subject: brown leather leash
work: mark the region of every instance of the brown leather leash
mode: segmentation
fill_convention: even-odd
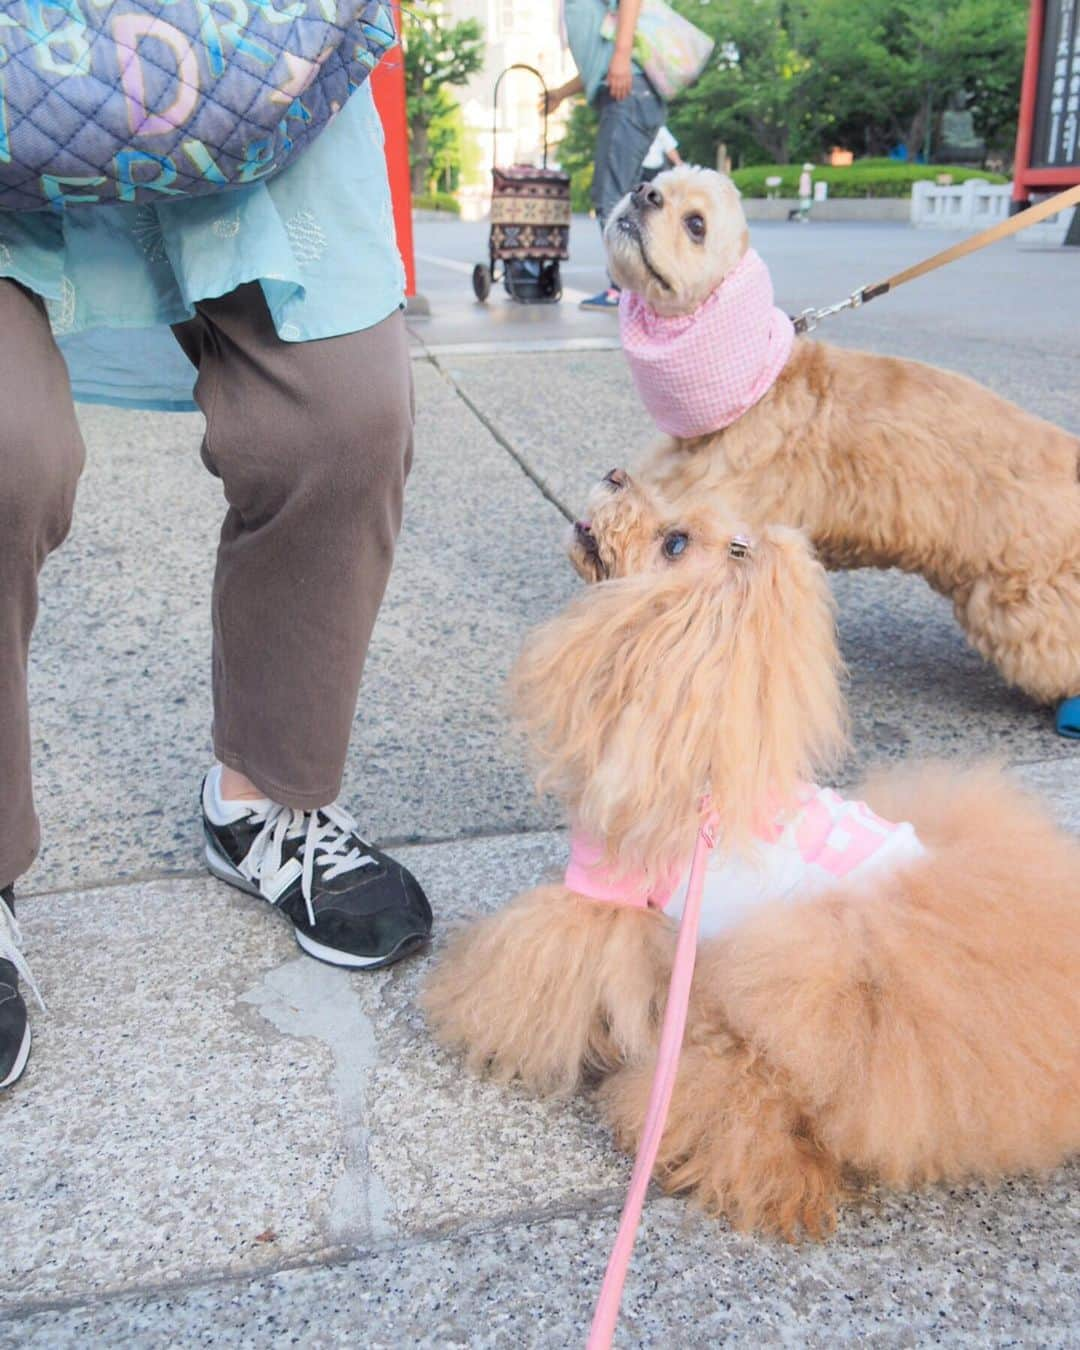
[[[817,327],[821,320],[847,309],[860,307],[908,282],[999,241],[1018,233],[1071,206],[1080,204],[1080,183],[1036,205],[1014,215],[878,283],[861,288],[836,304],[819,309],[806,309],[794,321],[796,335],[808,333]]]

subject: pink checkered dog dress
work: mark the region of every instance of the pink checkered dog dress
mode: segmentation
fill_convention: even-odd
[[[773,289],[768,269],[754,250],[749,248],[740,263],[692,314],[672,317],[659,316],[641,297],[623,290],[619,304],[621,340],[639,395],[659,428],[670,435],[684,439],[717,431],[736,421],[770,389],[789,357],[794,339],[793,323],[773,302]]]

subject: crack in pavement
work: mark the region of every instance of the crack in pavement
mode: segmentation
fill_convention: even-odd
[[[425,357],[491,436],[498,446],[508,454],[544,497],[572,524],[576,519],[575,515],[525,457],[501,431],[498,427],[465,391],[434,353],[430,352],[425,346]]]

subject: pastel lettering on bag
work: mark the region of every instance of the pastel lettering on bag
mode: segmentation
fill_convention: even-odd
[[[245,158],[238,175],[238,180],[242,183],[250,183],[270,173],[275,168],[273,141],[269,138],[261,138],[246,144],[245,149]]]
[[[64,192],[65,186],[78,188],[103,185],[106,181],[105,176],[83,177],[67,177],[42,174],[41,179],[42,192],[55,210],[62,210],[66,203],[97,203],[100,199],[100,193],[90,193]]]
[[[197,106],[200,88],[200,77],[195,51],[187,36],[170,24],[150,15],[130,14],[117,16],[113,21],[112,34],[117,46],[121,80],[132,134],[146,136],[167,133],[181,128]],[[143,66],[138,49],[140,40],[153,39],[168,49],[176,63],[176,92],[171,103],[165,108],[152,112],[147,109]]]
[[[6,85],[4,76],[0,73],[0,161],[11,163],[11,156]],[[8,16],[0,14],[0,28],[7,27],[17,27],[16,21]],[[9,54],[5,46],[0,45],[0,65],[6,64]]]
[[[289,52],[283,52],[282,57],[288,72],[287,76],[269,97],[271,103],[289,105],[295,99],[300,97],[311,85],[323,64],[333,55],[333,48],[327,48],[313,61]]]
[[[273,65],[275,55],[245,35],[249,19],[249,10],[245,0],[195,0],[196,11],[200,18],[200,35],[205,45],[211,74],[220,77],[226,68],[226,45],[238,52],[244,52],[265,65]],[[233,17],[229,20],[220,20],[214,10],[228,9]]]
[[[172,160],[167,157],[140,150],[124,150],[116,156],[117,195],[120,201],[133,202],[138,191],[152,190],[170,195],[183,195],[181,190],[170,187],[178,175]],[[134,177],[134,171],[137,165],[155,165],[158,171],[154,177]]]
[[[221,186],[227,185],[229,180],[216,163],[207,147],[202,141],[195,138],[189,138],[182,143],[182,148],[195,167],[206,180]]]
[[[282,146],[282,152],[287,155],[293,149],[293,141],[289,133],[288,124],[290,120],[308,123],[312,120],[311,115],[298,97],[290,105],[281,124],[283,133]]]
[[[252,4],[256,6],[265,16],[268,21],[273,24],[279,24],[292,22],[299,18],[303,17],[306,11],[306,0],[297,0],[283,9],[279,10],[275,7],[274,0],[251,0]]]
[[[86,75],[90,73],[90,46],[87,34],[87,23],[77,0],[25,0],[26,27],[38,65],[45,71],[62,76]],[[66,17],[66,21],[50,26],[51,19],[58,13]]]

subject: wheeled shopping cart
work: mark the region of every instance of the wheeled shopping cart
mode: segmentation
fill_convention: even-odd
[[[537,78],[545,94],[543,166],[517,165],[500,168],[494,162],[488,263],[478,263],[473,269],[473,288],[478,301],[485,302],[500,274],[509,296],[522,303],[556,303],[562,296],[559,262],[569,259],[568,245],[571,214],[569,174],[547,166],[548,148],[546,99],[547,86],[540,72],[530,65],[518,63],[503,69],[496,82],[493,97],[493,158],[495,153],[499,88],[507,74],[515,70],[526,70]]]

